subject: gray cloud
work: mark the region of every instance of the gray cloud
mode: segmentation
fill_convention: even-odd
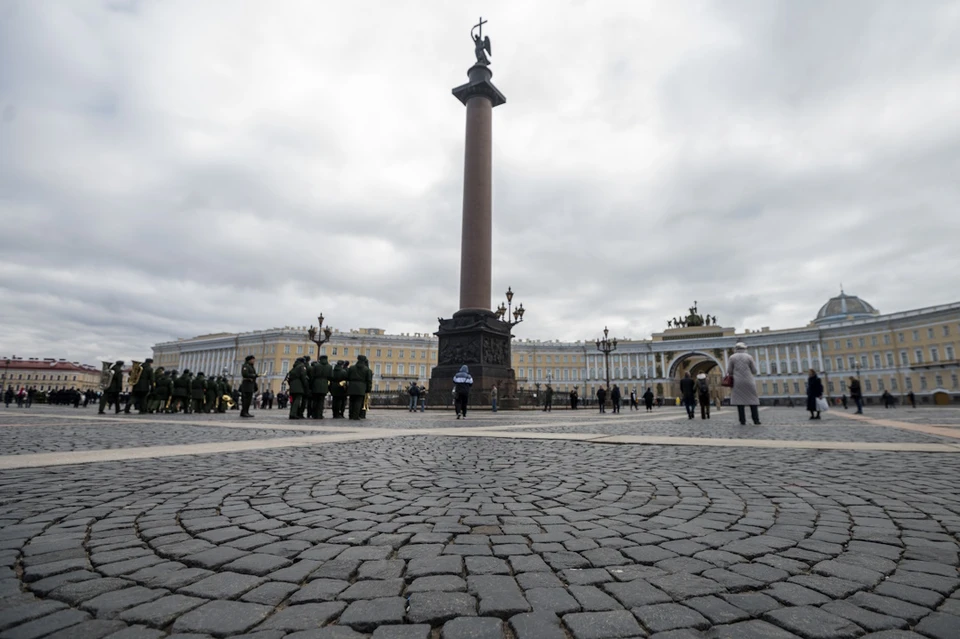
[[[142,355],[157,341],[203,333],[308,323],[321,309],[335,327],[379,326],[392,331],[434,331],[436,317],[457,310],[464,110],[449,92],[463,81],[472,53],[466,34],[478,11],[489,12],[495,80],[509,101],[495,112],[495,295],[510,285],[529,310],[520,337],[593,339],[607,324],[616,335],[644,338],[696,301],[729,326],[782,328],[806,324],[840,284],[887,312],[955,300],[960,281],[957,251],[960,157],[960,37],[960,14],[951,2],[743,2],[640,5],[633,3],[397,3],[333,7],[316,3],[138,2],[12,2],[0,7],[0,224],[0,353],[92,359]]]

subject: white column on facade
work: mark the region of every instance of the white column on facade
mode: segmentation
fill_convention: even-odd
[[[817,354],[817,358],[819,363],[819,367],[821,371],[825,369],[824,365],[820,342],[816,343]]]
[[[812,352],[810,347],[810,343],[809,342],[805,344],[807,356],[808,364],[810,368],[813,368],[813,361]]]
[[[771,370],[772,370],[770,366],[770,359],[769,348],[765,346],[764,349],[764,356],[766,363],[767,370],[767,374],[770,374]]]
[[[723,352],[723,361],[724,375],[728,369],[728,349],[724,347]]]
[[[779,349],[779,345],[775,345],[775,355],[777,366],[778,373],[783,374],[780,355]]]
[[[799,372],[802,362],[802,356],[799,343],[794,345],[796,359],[798,367]]]
[[[665,357],[665,353],[660,353],[661,363],[661,374],[660,372],[661,379],[666,379],[668,375],[667,366],[667,362]]]

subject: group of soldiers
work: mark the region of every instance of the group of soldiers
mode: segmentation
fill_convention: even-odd
[[[288,384],[290,397],[290,419],[302,419],[306,418],[323,419],[326,395],[331,393],[333,418],[343,418],[349,409],[349,419],[358,420],[366,417],[368,395],[372,389],[372,373],[366,356],[360,355],[353,365],[343,359],[332,366],[325,355],[311,363],[310,357],[299,357],[283,381]],[[146,358],[131,388],[131,402],[139,413],[223,413],[234,404],[232,386],[225,376],[206,376],[203,372],[191,373],[187,368],[181,372],[152,367],[153,358]],[[242,365],[240,391],[241,417],[252,418],[250,408],[257,386],[256,358],[249,354]],[[107,404],[112,404],[120,412],[120,395],[123,385],[123,360],[118,360],[111,368],[113,375],[101,394],[99,413],[104,415]]]
[[[206,376],[201,371],[194,375],[187,369],[180,373],[159,367],[154,371],[151,358],[147,358],[142,365],[139,376],[131,388],[131,402],[140,414],[169,412],[200,413],[225,412],[228,406],[233,404],[231,384],[224,376]],[[112,367],[113,375],[110,382],[101,395],[99,413],[104,414],[107,403],[114,404],[116,413],[120,412],[119,396],[123,385],[123,361],[119,360]],[[129,414],[129,403],[125,409]]]
[[[290,397],[289,419],[302,419],[306,418],[323,419],[326,395],[330,392],[332,400],[332,412],[334,418],[344,418],[347,412],[351,420],[365,419],[368,395],[371,391],[373,375],[366,356],[360,354],[355,364],[351,365],[345,360],[337,361],[335,365],[331,365],[326,355],[321,355],[318,360],[311,363],[309,355],[298,359],[283,381],[288,385]]]

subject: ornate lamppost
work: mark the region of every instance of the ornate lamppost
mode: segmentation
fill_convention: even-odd
[[[595,341],[597,350],[603,353],[605,357],[605,369],[606,387],[608,394],[610,389],[610,379],[609,358],[609,354],[617,350],[617,339],[608,340],[608,329],[606,326],[603,331],[604,337]]]
[[[332,334],[332,330],[329,326],[323,327],[324,318],[322,312],[318,317],[318,321],[319,329],[311,325],[308,329],[308,336],[309,340],[317,345],[317,355],[319,358],[319,350],[323,344],[327,343],[330,339]],[[320,335],[322,332],[322,338]]]
[[[508,290],[505,294],[507,301],[507,307],[502,302],[496,310],[497,319],[505,322],[511,327],[515,326],[523,321],[523,317],[525,310],[522,304],[519,304],[517,309],[512,309],[512,301],[514,294],[511,287],[508,286]],[[508,320],[512,316],[515,321]]]

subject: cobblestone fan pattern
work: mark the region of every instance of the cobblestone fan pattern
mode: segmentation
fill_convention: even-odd
[[[810,425],[803,423],[806,418],[798,415],[796,411],[768,410],[761,413],[762,426],[739,426],[734,410],[707,420],[689,420],[650,422],[628,421],[624,423],[608,423],[592,424],[588,427],[576,425],[564,426],[546,426],[538,428],[525,428],[524,432],[564,433],[587,432],[609,435],[641,435],[733,439],[758,439],[796,441],[812,440],[817,441],[883,442],[906,443],[932,443],[957,442],[957,439],[866,424],[840,418],[825,418]]]
[[[960,460],[957,455],[719,448],[611,446],[571,442],[413,436],[315,447],[0,472],[0,639],[68,638],[117,639],[172,637],[427,638],[587,639],[611,637],[707,638],[960,637],[958,557]]]
[[[251,429],[211,427],[171,423],[158,424],[149,422],[111,423],[105,426],[103,422],[95,423],[91,415],[91,422],[75,422],[44,424],[47,420],[34,418],[20,421],[26,425],[15,427],[0,427],[0,454],[11,455],[46,452],[59,452],[124,448],[148,446],[173,445],[228,441],[243,441],[324,434],[318,431],[294,431],[265,428]]]

